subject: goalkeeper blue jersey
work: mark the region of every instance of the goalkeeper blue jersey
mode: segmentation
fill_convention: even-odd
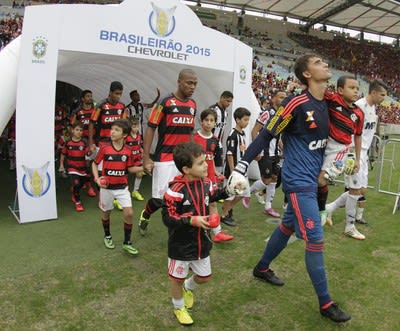
[[[242,159],[249,164],[272,139],[282,133],[283,149],[285,159],[282,169],[282,183],[283,189],[286,193],[297,192],[317,192],[317,179],[322,166],[325,147],[327,143],[328,134],[329,130],[328,125],[329,118],[327,104],[325,100],[317,100],[306,90],[300,95],[283,101],[277,112],[267,125],[249,147]]]

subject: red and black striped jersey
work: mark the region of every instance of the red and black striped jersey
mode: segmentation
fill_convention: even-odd
[[[125,105],[120,102],[113,104],[105,100],[98,107],[92,114],[90,120],[94,122],[97,122],[99,131],[99,142],[109,142],[110,140],[111,127],[113,122],[119,119],[126,118]]]
[[[89,150],[87,145],[84,140],[81,139],[78,141],[71,140],[65,143],[62,149],[61,154],[65,155],[66,163],[66,169],[68,174],[75,174],[81,176],[87,176],[87,167],[86,163],[85,158]]]
[[[149,119],[148,126],[158,130],[158,135],[159,139],[154,154],[154,161],[173,161],[173,149],[178,143],[190,141],[194,129],[196,108],[197,108],[196,103],[192,98],[185,101],[180,100],[172,94],[153,106]]]
[[[331,93],[327,92],[325,95],[325,99],[327,100],[329,112],[329,136],[339,143],[349,145],[352,141],[352,134],[361,135],[362,133],[364,118],[363,112],[355,105],[353,107],[349,107],[342,97],[337,93]]]
[[[82,123],[84,125],[82,137],[87,138],[89,138],[89,125],[92,114],[96,111],[95,108],[86,109],[82,108],[81,107],[71,118],[70,123],[72,124],[78,121]]]
[[[115,149],[112,143],[101,146],[99,151],[94,161],[97,165],[103,160],[102,171],[102,176],[106,178],[109,182],[108,189],[124,189],[128,184],[128,174],[127,169],[133,166],[131,151],[129,147],[125,145],[119,150]]]
[[[215,158],[222,158],[222,148],[221,144],[219,140],[216,136],[212,134],[207,137],[203,136],[199,131],[194,134],[193,139],[197,144],[201,145],[204,152],[206,156],[206,160],[208,167],[208,177],[213,183],[217,182],[215,166]]]
[[[130,148],[132,156],[132,158],[134,166],[140,166],[142,165],[143,153],[143,142],[141,134],[137,134],[136,137],[131,136],[133,135],[128,135],[125,141],[126,145]]]

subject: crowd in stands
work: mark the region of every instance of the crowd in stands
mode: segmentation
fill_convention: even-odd
[[[400,96],[400,67],[392,65],[398,62],[400,51],[388,45],[379,45],[375,43],[361,43],[345,39],[337,38],[330,40],[325,40],[312,36],[304,34],[290,33],[289,37],[301,45],[310,49],[329,59],[332,66],[337,69],[350,72],[360,77],[361,76],[368,80],[378,78],[383,80],[389,87],[392,93],[398,97]],[[269,91],[274,88],[286,90],[288,85],[294,81],[294,74],[287,77],[282,77],[271,69],[272,65],[260,65],[257,56],[253,62],[253,79],[252,88],[258,98],[264,96],[268,97]],[[0,21],[0,50],[6,46],[9,42],[21,34],[23,21],[23,17],[17,15],[16,17],[4,19]],[[400,102],[384,103],[379,109],[379,114],[383,123],[400,124]],[[242,36],[251,37],[257,37],[258,40],[270,40],[268,35],[254,33],[245,26],[242,32]],[[70,0],[47,0],[48,3],[71,3],[76,1]],[[225,33],[232,34],[231,27],[225,26]],[[19,6],[14,0],[13,6]],[[278,49],[283,45],[277,44]],[[20,6],[25,4],[22,1]],[[256,47],[260,45],[250,45]]]
[[[330,61],[337,69],[350,72],[369,80],[376,79],[380,79],[387,84],[391,92],[398,97],[400,96],[400,67],[392,64],[398,63],[400,55],[399,48],[395,48],[390,45],[374,43],[361,42],[340,38],[335,38],[332,40],[321,39],[310,35],[297,33],[290,33],[289,37],[304,47],[306,47],[329,59]]]
[[[18,16],[13,18],[4,19],[0,21],[0,50],[6,46],[10,41],[14,39],[20,35],[22,31],[23,17]]]

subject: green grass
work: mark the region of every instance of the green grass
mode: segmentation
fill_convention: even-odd
[[[121,212],[112,212],[111,225],[116,250],[105,250],[102,240],[103,234],[95,199],[84,196],[83,201],[87,211],[76,214],[69,199],[68,181],[60,179],[57,186],[59,214],[59,220],[19,225],[7,209],[14,195],[15,179],[11,176],[2,176],[0,184],[3,189],[0,204],[0,235],[2,258],[0,273],[0,330],[182,330],[173,316],[169,290],[166,249],[167,233],[158,213],[152,218],[147,237],[140,237],[135,227],[133,242],[140,251],[139,257],[128,256],[121,249],[123,232]],[[400,268],[400,246],[398,241],[400,226],[400,212],[392,216],[394,197],[369,190],[366,216],[370,226],[359,226],[359,230],[368,238],[363,242],[344,237],[343,209],[335,214],[333,227],[325,228],[325,259],[331,295],[354,317],[349,323],[339,326],[319,316],[317,300],[304,266],[304,242],[298,240],[288,246],[271,266],[285,281],[285,286],[277,288],[256,280],[252,276],[252,270],[264,250],[265,240],[276,227],[268,222],[255,198],[249,210],[244,210],[239,204],[235,209],[235,216],[239,222],[239,227],[226,229],[236,237],[232,242],[214,246],[212,253],[213,279],[196,290],[196,300],[192,315],[195,321],[194,330],[400,330],[400,317],[398,313]],[[342,186],[330,186],[330,201],[342,192]],[[146,198],[150,193],[150,179],[145,177],[142,187]],[[282,195],[279,189],[273,206],[281,211]],[[134,202],[135,223],[140,210],[144,204]],[[0,170],[8,175],[5,162],[1,162]]]

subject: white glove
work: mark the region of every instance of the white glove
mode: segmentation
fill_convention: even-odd
[[[351,175],[354,173],[355,163],[355,154],[353,153],[348,153],[345,158],[344,161],[344,167],[343,172],[347,175]]]
[[[326,169],[325,168],[325,173],[324,178],[329,179],[327,180],[332,181],[337,178],[336,177],[340,176],[343,172],[344,165],[342,160],[335,160],[337,161],[333,161],[330,167]]]
[[[244,191],[249,188],[249,184],[247,179],[246,177],[235,170],[234,170],[230,176],[229,177],[227,181],[226,191],[231,195],[239,195],[243,194]]]

